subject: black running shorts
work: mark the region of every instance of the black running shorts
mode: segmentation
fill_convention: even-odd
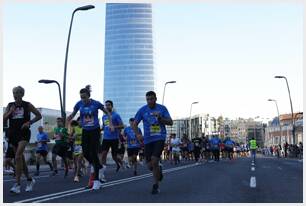
[[[115,156],[119,153],[118,152],[119,140],[117,139],[112,140],[104,139],[103,138],[101,150],[103,151],[107,151],[108,152],[111,147],[112,153],[112,155]]]
[[[67,157],[67,153],[68,147],[66,144],[55,144],[52,149],[52,153],[57,155],[63,158],[66,157]]]
[[[152,143],[145,144],[144,148],[144,152],[145,156],[147,162],[151,161],[151,157],[153,156],[159,158],[160,158],[161,155],[164,148],[164,145],[165,141],[163,140],[157,140],[159,141],[150,142]]]
[[[36,154],[39,154],[44,157],[48,155],[48,151],[44,150],[38,150],[37,149]]]
[[[139,152],[139,148],[129,148],[127,149],[128,157],[135,156],[133,155],[137,156]]]
[[[9,143],[10,143],[17,148],[20,141],[24,141],[29,142],[31,137],[31,130],[29,128],[25,128],[25,129],[16,130],[10,129],[8,131],[8,135]]]

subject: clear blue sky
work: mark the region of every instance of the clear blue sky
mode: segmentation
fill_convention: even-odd
[[[274,79],[274,75],[286,75],[289,81],[294,110],[303,111],[303,70],[302,66],[303,34],[303,6],[298,4],[278,3],[271,4],[239,3],[232,4],[222,3],[196,3],[153,3],[154,55],[156,74],[156,90],[161,103],[164,82],[171,80],[177,80],[177,84],[167,85],[165,104],[173,117],[183,117],[188,116],[191,102],[196,101],[201,103],[193,106],[193,114],[200,113],[208,113],[212,115],[221,115],[232,118],[241,117],[245,118],[258,116],[273,118],[276,114],[275,104],[266,100],[270,98],[277,99],[281,113],[290,113],[290,106],[285,81],[281,79]],[[29,100],[37,107],[43,107],[59,109],[58,91],[56,85],[47,85],[36,83],[40,79],[46,78],[58,80],[62,84],[65,50],[72,9],[85,4],[67,3],[6,3],[3,8],[4,54],[4,69],[3,94],[4,106],[13,99],[11,89],[17,85],[22,85],[26,89],[25,100]],[[103,102],[104,35],[105,31],[105,3],[95,3],[96,9],[88,11],[78,12],[75,17],[70,45],[67,85],[67,109],[71,111],[74,105],[79,99],[79,90],[87,84],[91,84],[93,88],[92,97]]]

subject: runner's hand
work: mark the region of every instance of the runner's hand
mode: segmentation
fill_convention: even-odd
[[[24,123],[21,128],[22,129],[29,128],[30,126],[30,122],[29,121],[25,123]]]
[[[140,133],[136,135],[136,137],[141,144],[143,141],[143,137]]]
[[[15,105],[12,105],[10,108],[9,113],[12,114],[15,110],[16,109]]]
[[[109,127],[111,131],[112,132],[116,131],[115,130],[114,126],[109,126]]]
[[[159,112],[153,112],[153,115],[158,118],[161,117],[161,116]]]

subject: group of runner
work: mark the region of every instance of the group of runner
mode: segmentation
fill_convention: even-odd
[[[68,116],[66,120],[61,117],[57,117],[57,125],[54,129],[54,136],[50,138],[55,139],[55,144],[52,149],[52,163],[47,161],[48,148],[47,144],[50,140],[42,127],[39,127],[39,132],[37,136],[37,154],[36,175],[39,175],[39,162],[42,156],[45,162],[53,172],[52,175],[58,175],[57,156],[61,157],[64,163],[65,173],[65,178],[69,170],[70,161],[73,160],[75,166],[74,175],[74,181],[79,182],[80,176],[86,172],[85,160],[90,164],[91,168],[90,170],[91,174],[87,187],[96,190],[101,189],[102,183],[106,181],[105,172],[107,168],[106,161],[109,149],[111,149],[112,157],[117,166],[117,171],[124,166],[123,159],[125,149],[124,142],[126,141],[129,160],[130,164],[133,168],[133,174],[137,176],[137,157],[139,154],[140,159],[144,158],[150,171],[152,171],[154,180],[151,193],[155,194],[159,193],[159,183],[163,180],[162,167],[160,163],[160,158],[163,151],[166,138],[166,125],[172,125],[173,121],[166,107],[156,103],[157,99],[155,92],[150,91],[145,94],[147,104],[142,107],[136,112],[135,116],[130,118],[129,122],[129,126],[125,128],[120,115],[113,110],[114,103],[110,100],[107,100],[104,105],[100,102],[91,98],[91,89],[89,85],[79,91],[81,100],[75,104],[72,114]],[[9,103],[3,116],[3,122],[8,121],[8,128],[7,133],[9,149],[7,151],[7,159],[15,169],[16,182],[10,190],[11,193],[21,193],[21,176],[23,172],[27,179],[27,185],[25,191],[31,192],[36,182],[34,178],[30,176],[24,156],[24,151],[26,146],[29,142],[31,135],[30,126],[42,118],[40,112],[29,102],[23,101],[25,90],[20,86],[13,88],[14,102]],[[98,114],[99,110],[103,111],[102,126],[99,123]],[[144,133],[143,135],[138,125],[142,120]],[[103,131],[103,137],[102,144],[100,144],[101,130]],[[75,120],[73,119],[79,111],[80,116]],[[31,113],[35,115],[31,120]]]
[[[176,133],[172,133],[166,141],[163,153],[163,159],[168,160],[173,164],[178,164],[181,160],[188,161],[193,160],[198,164],[200,160],[203,161],[209,161],[214,159],[214,161],[219,161],[221,156],[223,158],[228,158],[232,160],[237,157],[244,157],[248,156],[249,150],[249,146],[237,143],[233,141],[230,137],[226,137],[223,141],[217,135],[213,135],[209,138],[205,136],[194,138],[190,140],[185,133],[182,138],[177,137]]]

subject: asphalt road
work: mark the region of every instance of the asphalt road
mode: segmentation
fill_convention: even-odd
[[[144,166],[139,166],[139,175],[134,178],[132,169],[121,170],[116,174],[114,166],[108,166],[106,173],[107,181],[100,190],[94,191],[83,189],[87,184],[88,177],[83,177],[80,183],[74,183],[72,171],[66,179],[61,171],[56,177],[49,177],[50,172],[41,172],[40,176],[35,178],[37,180],[33,192],[29,193],[24,192],[25,186],[25,179],[22,183],[22,194],[12,194],[8,191],[14,182],[11,176],[4,175],[3,190],[3,199],[4,203],[17,202],[41,202],[64,203],[98,203],[102,202],[111,203],[153,203],[157,202],[174,203],[302,203],[303,199],[303,162],[296,160],[258,157],[256,161],[256,165],[252,167],[250,158],[240,158],[232,161],[228,160],[222,160],[219,162],[206,162],[196,166],[193,162],[184,162],[177,166],[171,165],[167,162],[164,162],[164,179],[160,185],[161,193],[152,196],[151,191],[153,178],[149,170]]]

